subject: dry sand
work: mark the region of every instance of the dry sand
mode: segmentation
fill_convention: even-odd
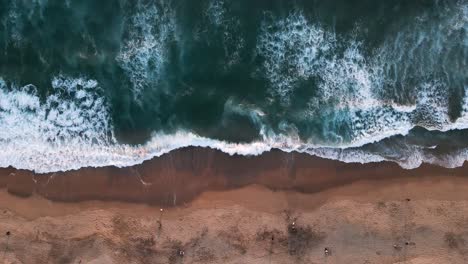
[[[464,177],[465,167],[455,170],[426,166],[414,171],[404,171],[391,164],[346,164],[318,159],[298,154],[275,153],[251,158],[231,157],[211,150],[188,149],[159,158],[129,171],[138,172],[139,176],[125,175],[130,169],[87,169],[66,174],[42,175],[10,169],[0,172],[0,256],[0,263],[346,263],[429,263],[468,263],[468,177]],[[130,180],[136,178],[138,183],[133,185]]]

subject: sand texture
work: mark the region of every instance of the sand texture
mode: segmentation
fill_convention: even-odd
[[[425,166],[417,170],[406,171],[388,163],[364,165],[333,162],[296,154],[276,152],[263,156],[250,158],[231,156],[205,149],[186,149],[159,158],[135,168],[119,169],[115,168],[89,169],[51,175],[37,175],[31,172],[4,169],[1,173],[0,184],[3,188],[0,192],[0,263],[260,263],[442,263],[468,263],[468,177],[464,177],[465,167],[454,170]],[[138,177],[125,173],[138,171]]]

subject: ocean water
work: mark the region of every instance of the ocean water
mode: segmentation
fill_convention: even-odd
[[[214,148],[230,154],[257,155],[270,150],[296,151],[326,158],[359,163],[393,161],[408,169],[418,167],[424,162],[450,167],[461,166],[468,158],[468,0],[443,1],[307,0],[113,0],[0,0],[0,166],[32,170],[41,173],[112,165],[120,167],[134,165],[181,147],[198,146]]]

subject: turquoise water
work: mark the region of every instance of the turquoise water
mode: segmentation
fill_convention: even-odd
[[[468,44],[468,1],[404,1],[338,0],[328,1],[166,0],[104,1],[0,0],[0,149],[0,167],[12,166],[43,172],[74,169],[86,166],[129,166],[184,146],[213,147],[232,154],[255,155],[276,148],[351,162],[395,161],[405,168],[415,168],[424,161],[450,167],[460,166],[468,157],[468,94],[467,48]]]

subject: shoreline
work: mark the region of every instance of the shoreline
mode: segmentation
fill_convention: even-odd
[[[0,175],[0,263],[81,263],[102,264],[125,263],[252,263],[256,264],[287,263],[360,263],[399,264],[468,263],[468,200],[466,166],[458,169],[448,169],[427,165],[415,170],[406,171],[395,164],[349,164],[292,153],[273,152],[263,157],[231,156],[207,149],[189,148],[170,154],[133,168],[120,169],[112,168],[86,169],[53,175],[35,175],[31,172],[2,169]]]
[[[85,168],[73,171],[39,174],[30,171],[7,168],[0,169],[0,189],[5,189],[11,194],[21,197],[28,197],[34,194],[53,201],[76,202],[91,200],[114,201],[151,204],[165,206],[176,206],[192,200],[202,193],[208,191],[230,190],[251,185],[259,185],[274,190],[296,191],[304,193],[313,193],[363,180],[386,180],[402,178],[417,178],[447,175],[463,177],[468,174],[467,162],[461,167],[451,169],[423,163],[419,168],[409,170],[401,168],[397,164],[390,162],[369,163],[365,164],[351,163],[325,159],[295,152],[287,153],[277,150],[254,156],[229,155],[217,150],[195,147],[188,147],[173,151],[138,165],[122,168],[113,167]]]

